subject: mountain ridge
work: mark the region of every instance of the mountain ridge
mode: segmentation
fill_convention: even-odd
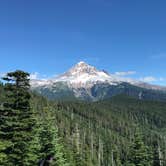
[[[45,95],[50,98],[50,94],[54,99],[59,98],[59,96],[63,96],[64,97],[69,95],[69,96],[73,98],[77,98],[83,100],[90,100],[95,101],[107,98],[116,95],[120,93],[127,93],[132,90],[137,92],[137,94],[138,98],[142,99],[144,94],[143,93],[143,92],[149,90],[149,92],[154,91],[153,93],[166,93],[166,87],[164,87],[148,84],[144,82],[135,80],[129,78],[119,77],[113,74],[111,74],[104,70],[99,70],[92,66],[82,61],[75,65],[70,69],[66,72],[54,78],[46,80],[31,80],[31,83],[32,89],[37,91],[40,93]]]

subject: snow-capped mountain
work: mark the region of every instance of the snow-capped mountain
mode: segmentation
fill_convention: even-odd
[[[123,91],[129,91],[130,88],[139,89],[136,95],[140,96],[140,94],[142,94],[143,89],[150,90],[165,90],[165,88],[158,86],[151,85],[146,83],[128,78],[119,77],[113,74],[109,74],[109,73],[103,70],[99,70],[92,66],[82,61],[73,66],[70,70],[69,70],[63,74],[51,79],[46,80],[31,80],[31,83],[32,89],[36,90],[42,94],[43,94],[48,97],[55,98],[63,98],[68,97],[86,99],[96,100],[110,97],[116,94],[121,93],[127,93]]]
[[[63,74],[51,79],[47,80],[33,80],[31,81],[32,87],[47,85],[53,84],[56,82],[65,82],[69,85],[73,87],[87,87],[92,86],[96,83],[103,82],[101,83],[106,82],[112,85],[115,85],[122,82],[128,82],[133,84],[135,83],[139,83],[138,81],[127,78],[122,78],[115,76],[117,75],[110,74],[107,72],[103,70],[98,70],[94,67],[82,61],[78,63],[69,70]]]
[[[89,65],[84,62],[80,61],[82,62],[80,62],[70,69],[70,70],[56,78],[55,79],[54,81],[60,81],[67,82],[73,87],[88,87],[93,86],[94,83],[99,82],[109,82],[111,84],[115,84],[115,82],[120,81],[116,78],[107,73],[103,71],[98,70],[94,67]]]

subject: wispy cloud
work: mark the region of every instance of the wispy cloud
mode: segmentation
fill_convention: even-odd
[[[132,75],[136,74],[136,71],[127,71],[123,72],[115,72],[114,74],[118,76],[125,76]]]
[[[37,72],[32,73],[30,75],[30,79],[38,79],[39,77],[39,73]]]
[[[57,74],[50,76],[43,74],[37,73],[39,72],[33,72],[35,73],[31,73],[29,78],[33,80],[34,78],[34,80],[37,79],[41,80],[45,80],[57,77],[58,75]]]
[[[166,78],[161,77],[159,78],[152,76],[148,76],[144,77],[141,77],[139,80],[141,81],[150,83],[155,82],[159,82],[166,81]]]
[[[155,77],[151,76],[145,76],[147,77],[142,77],[138,80],[145,82],[156,82],[157,80]]]

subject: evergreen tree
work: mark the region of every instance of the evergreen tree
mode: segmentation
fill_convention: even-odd
[[[33,134],[34,136],[29,144],[29,150],[28,148],[27,158],[26,160],[27,166],[37,165],[37,164],[39,161],[41,156],[40,155],[40,151],[41,147],[40,144],[40,140],[39,136],[41,128],[39,125],[36,125],[35,129],[33,130]],[[37,122],[37,119],[36,120]]]
[[[0,148],[1,158],[3,153],[3,159],[1,162],[5,165],[11,166],[15,165],[16,166],[20,166],[27,165],[28,163],[27,158],[27,154],[29,149],[29,145],[31,141],[33,138],[33,133],[32,133],[35,122],[33,118],[32,117],[33,113],[30,107],[30,97],[29,87],[30,89],[29,80],[29,74],[25,72],[18,70],[14,72],[7,73],[3,80],[7,82],[5,85],[5,91],[6,97],[4,105],[3,103],[3,108],[0,113],[1,113],[1,117],[0,120],[1,124],[0,129],[0,138],[3,142],[7,142],[2,146]]]
[[[138,132],[136,132],[135,136],[134,141],[129,150],[129,155],[128,159],[129,157],[127,164],[128,162],[127,166],[152,166],[153,161],[152,163],[151,149],[149,147],[145,146],[144,142],[143,142],[141,134]]]
[[[56,127],[54,122],[54,118],[52,118],[47,109],[49,108],[46,108],[44,109],[46,113],[43,120],[42,121],[41,128],[41,132],[39,136],[40,136],[40,141],[41,151],[40,149],[41,158],[46,159],[48,155],[53,157],[53,161],[52,165],[57,166],[67,166],[67,164],[66,160],[64,156],[63,147],[61,143],[60,142],[58,135],[58,131]]]
[[[6,153],[5,154],[5,150],[11,145],[11,142],[10,141],[6,141],[1,139],[0,142],[0,165],[7,166],[8,165],[7,162],[7,157],[8,157]]]
[[[153,159],[154,159],[153,164],[155,166],[155,165],[159,166],[163,166],[163,160],[161,155],[161,151],[159,143],[156,139],[153,143],[154,154],[152,155],[154,156]]]

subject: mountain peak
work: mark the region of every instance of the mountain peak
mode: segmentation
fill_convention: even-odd
[[[74,89],[74,93],[77,92],[78,89],[83,88],[87,90],[87,91],[95,85],[104,84],[112,86],[113,85],[117,85],[123,82],[126,83],[130,83],[128,84],[134,85],[138,87],[149,89],[154,89],[159,90],[162,88],[154,86],[135,80],[129,78],[117,77],[117,76],[113,74],[109,74],[107,71],[103,70],[99,70],[83,61],[81,61],[76,64],[73,67],[63,74],[51,79],[45,80],[33,80],[30,84],[34,87],[47,87],[49,88],[54,87],[54,86],[57,82],[62,83],[64,83],[71,88]]]
[[[87,62],[81,61],[76,64],[78,65],[89,65],[86,63]]]
[[[71,75],[81,75],[86,73],[87,74],[91,74],[89,75],[93,74],[91,75],[97,74],[95,73],[99,71],[94,67],[88,64],[83,61],[81,61],[78,63],[70,69],[67,73]]]
[[[75,87],[88,87],[92,86],[96,83],[98,82],[102,82],[109,81],[111,78],[111,76],[107,73],[99,70],[95,68],[95,67],[88,64],[82,61],[75,65],[70,69],[62,75],[61,75],[57,78],[56,79],[57,82],[60,81],[66,82],[70,84],[70,86]]]
[[[79,62],[71,68],[76,68],[80,69],[85,68],[96,68],[83,61],[81,61]]]

